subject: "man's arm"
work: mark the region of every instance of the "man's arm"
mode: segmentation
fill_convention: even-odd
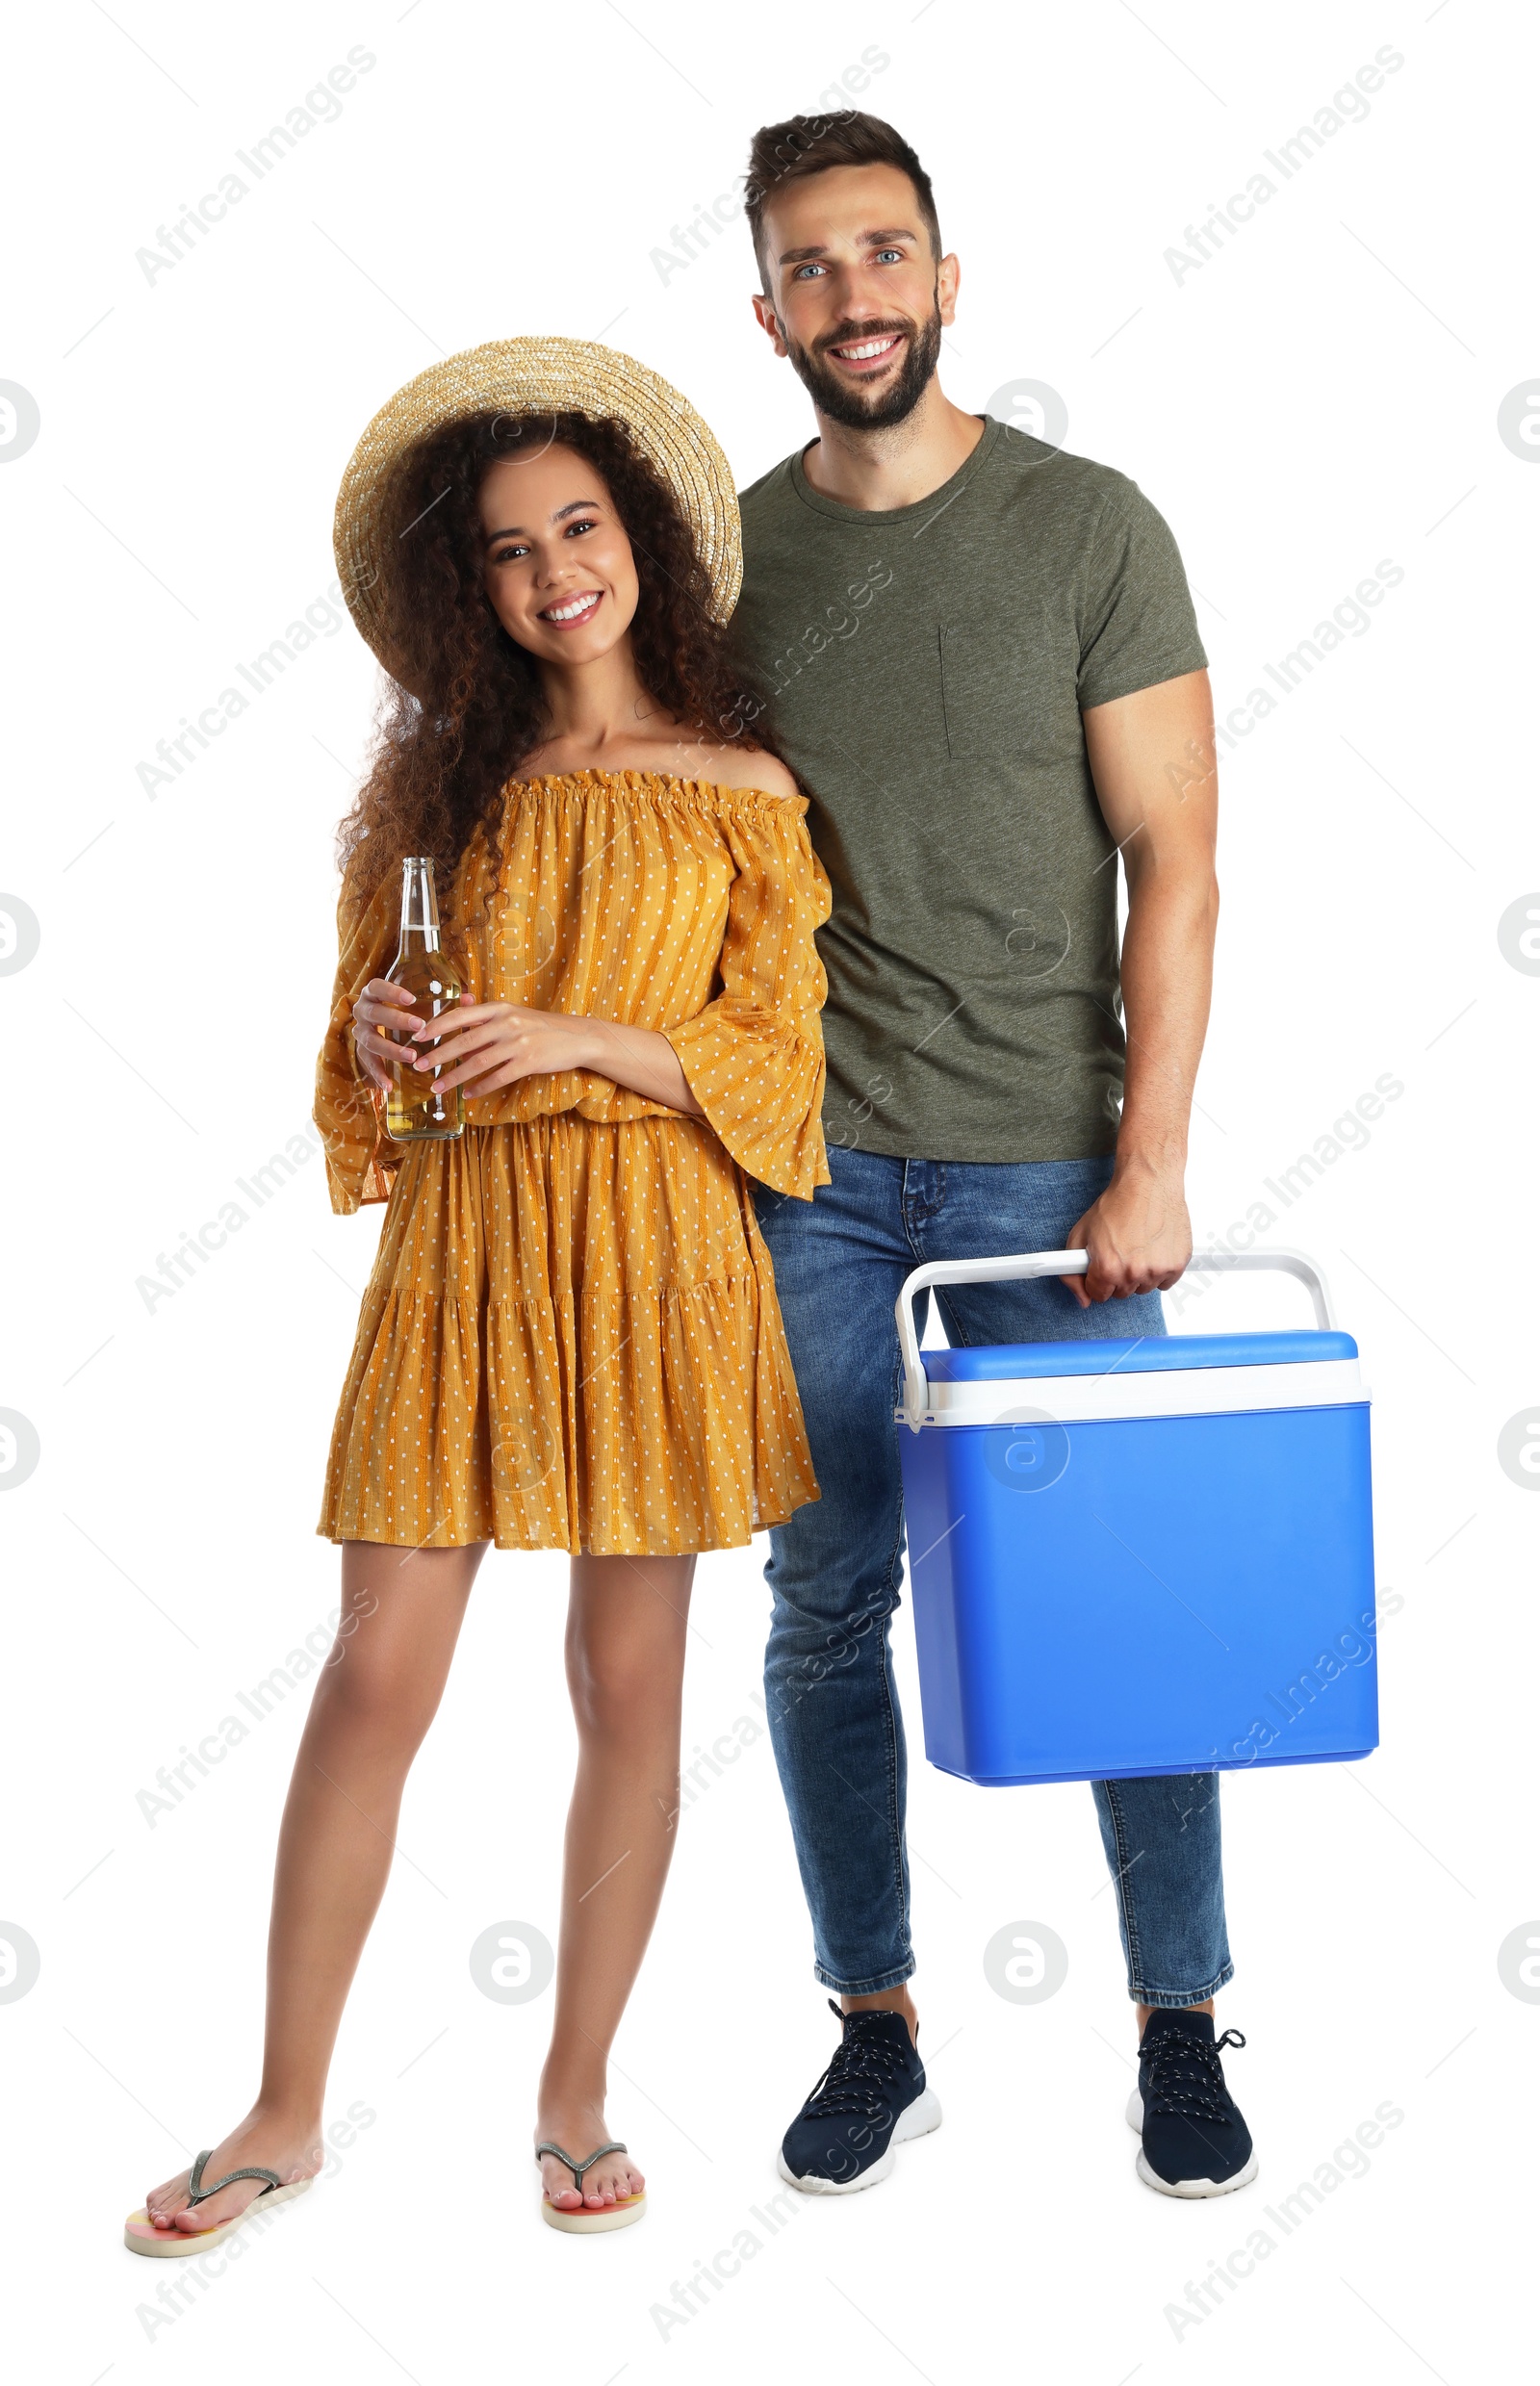
[[[1127,1050],[1124,1096],[1112,1182],[1069,1235],[1066,1247],[1087,1249],[1091,1262],[1085,1278],[1064,1278],[1081,1304],[1170,1287],[1185,1268],[1193,1246],[1184,1185],[1190,1106],[1209,1012],[1219,893],[1215,870],[1218,781],[1208,673],[1198,670],[1084,712],[1088,757],[1103,816],[1122,854],[1128,890],[1128,915],[1120,961]]]

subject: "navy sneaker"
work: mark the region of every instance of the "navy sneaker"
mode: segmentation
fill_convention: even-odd
[[[942,2115],[902,2014],[875,2008],[844,2014],[832,1997],[829,2005],[843,2026],[842,2043],[784,2137],[779,2160],[780,2175],[796,2188],[809,2194],[835,2194],[857,2192],[886,2179],[894,2167],[897,2144],[937,2129]]]
[[[1245,2045],[1244,2035],[1231,2029],[1216,2040],[1212,2016],[1192,2011],[1156,2009],[1147,2022],[1141,2044],[1138,2085],[1131,2095],[1125,2117],[1142,2140],[1135,2169],[1145,2185],[1165,2194],[1190,2199],[1223,2194],[1247,2185],[1257,2174],[1258,2165],[1249,2132],[1225,2085],[1220,2058],[1222,2049]]]

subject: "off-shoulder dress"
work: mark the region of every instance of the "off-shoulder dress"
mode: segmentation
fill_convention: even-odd
[[[500,867],[480,831],[463,855],[447,911],[473,1001],[499,1000],[660,1030],[674,1047],[704,1117],[694,1119],[585,1070],[535,1076],[466,1104],[462,1138],[402,1145],[384,1138],[383,1096],[355,1071],[348,1034],[354,1001],[396,953],[398,888],[388,882],[361,911],[344,894],[333,1009],[318,1067],[316,1111],[335,1211],[388,1201],[332,1438],[319,1532],[332,1539],[443,1548],[490,1538],[500,1547],[646,1555],[733,1547],[818,1496],[766,1250],[748,1179],[802,1199],[829,1179],[820,1118],[825,1067],[818,1016],[826,988],[813,933],[829,915],[830,890],[805,827],[806,800],[640,772],[587,771],[510,783],[499,833]]]

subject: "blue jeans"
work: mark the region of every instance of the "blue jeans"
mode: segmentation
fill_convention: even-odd
[[[898,1602],[904,1532],[896,1410],[902,1378],[893,1310],[904,1276],[918,1263],[1058,1247],[1111,1178],[1111,1159],[1014,1165],[937,1163],[831,1149],[832,1182],[808,1204],[755,1187],[758,1219],[772,1261],[822,1498],[771,1532],[774,1611],[764,1675],[771,1732],[813,1928],[816,1976],[836,1992],[866,1995],[900,1985],[913,1970],[905,1831],[906,1742],[890,1660],[889,1625]],[[1131,1997],[1148,2006],[1182,2007],[1209,1998],[1231,1977],[1223,1907],[1217,1774],[1101,1782],[1091,1785],[1117,1902]],[[1081,1308],[1061,1280],[937,1288],[948,1340],[966,1345],[1165,1333],[1158,1294]]]

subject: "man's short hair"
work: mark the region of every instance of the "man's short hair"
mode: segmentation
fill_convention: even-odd
[[[911,180],[935,258],[942,254],[940,231],[931,180],[913,149],[891,125],[864,112],[850,110],[824,115],[800,115],[757,130],[751,142],[744,203],[762,279],[769,290],[761,229],[764,207],[783,185],[843,166],[891,165]]]

